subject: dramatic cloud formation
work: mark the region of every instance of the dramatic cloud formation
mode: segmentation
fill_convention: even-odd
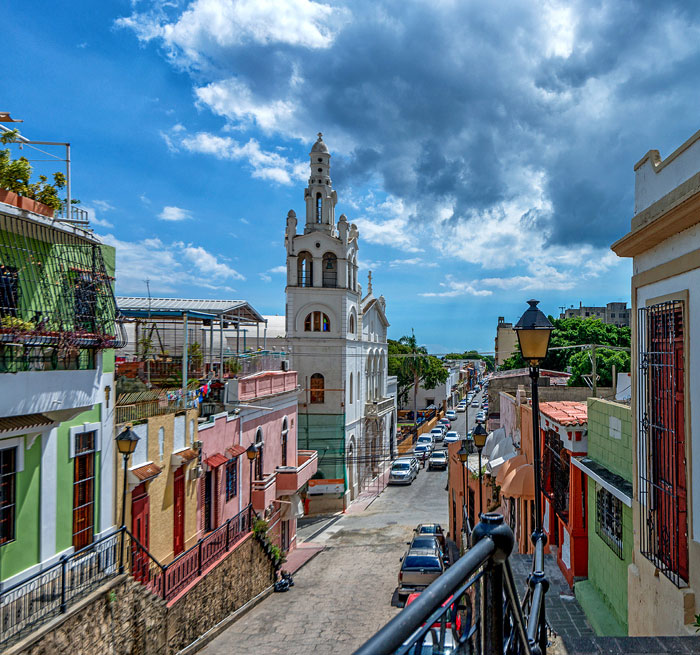
[[[443,253],[478,268],[471,282],[446,278],[443,290],[429,296],[484,295],[505,287],[569,289],[579,280],[587,257],[596,264],[582,276],[600,275],[614,265],[607,246],[627,230],[632,210],[631,166],[650,147],[676,146],[698,127],[695,112],[700,100],[696,76],[700,61],[699,4],[676,0],[656,4],[647,0],[515,0],[507,3],[349,0],[335,3],[305,0],[199,0],[189,3],[140,2],[138,12],[117,21],[144,42],[158,43],[173,64],[191,75],[196,103],[227,121],[222,134],[192,133],[178,125],[172,147],[249,163],[253,176],[288,185],[305,178],[304,164],[261,147],[262,135],[295,145],[322,129],[333,152],[333,178],[352,205],[352,189],[357,189],[355,222],[368,242],[417,254],[428,241],[440,240]],[[235,139],[226,133],[234,131],[244,137]]]

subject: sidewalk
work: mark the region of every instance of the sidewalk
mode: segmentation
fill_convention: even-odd
[[[293,574],[317,555],[325,549],[324,545],[312,542],[302,542],[292,551],[287,555],[287,559],[285,563],[282,567],[283,570]]]
[[[391,467],[391,463],[386,464],[383,472],[373,479],[368,488],[359,494],[355,500],[348,506],[344,513],[351,514],[362,512],[368,508],[371,504],[384,490],[387,486]]]

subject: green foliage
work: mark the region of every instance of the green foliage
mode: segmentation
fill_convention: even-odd
[[[202,364],[203,360],[203,354],[201,349],[201,345],[197,342],[193,342],[188,347],[188,358],[192,365],[196,368],[200,368]]]
[[[581,386],[585,384],[581,376],[591,372],[591,364],[588,351],[582,351],[577,349],[551,350],[555,346],[563,346],[593,344],[603,346],[630,347],[631,339],[631,331],[629,327],[618,327],[604,323],[598,319],[574,317],[566,319],[556,319],[548,316],[554,327],[550,342],[550,349],[546,358],[541,364],[541,368],[565,372],[570,366],[572,370],[572,376],[569,382],[569,386]],[[597,371],[600,378],[599,382],[600,386],[609,386],[612,381],[612,364],[616,365],[618,371],[630,371],[630,354],[625,352],[597,349]],[[518,347],[517,351],[502,364],[501,369],[505,370],[510,369],[524,368],[528,366],[522,356]]]
[[[235,356],[225,360],[225,368],[227,372],[231,375],[237,375],[241,370],[241,365],[239,360]]]
[[[0,327],[5,328],[12,329],[20,331],[31,331],[35,329],[35,323],[31,321],[26,321],[16,317],[10,316],[4,316],[0,321]]]
[[[450,353],[444,356],[444,360],[483,360],[486,364],[487,371],[495,371],[495,359],[493,355],[483,355],[475,350],[469,350],[462,353]]]
[[[696,632],[700,632],[700,614],[696,614],[695,617],[694,627],[696,628]]]
[[[253,523],[253,533],[257,536],[262,536],[266,535],[269,527],[268,522],[262,519],[256,518]]]
[[[32,167],[29,161],[24,157],[12,160],[9,149],[0,150],[0,187],[42,203],[55,210],[61,209],[62,203],[58,195],[59,190],[66,186],[66,179],[64,174],[59,172],[53,174],[53,183],[49,184],[47,176],[40,175],[37,182],[30,183]],[[17,142],[19,135],[18,129],[0,134],[0,142],[4,144]]]
[[[280,565],[286,561],[286,557],[284,553],[281,548],[274,544],[269,544],[269,548],[270,554],[275,561],[276,565]]]

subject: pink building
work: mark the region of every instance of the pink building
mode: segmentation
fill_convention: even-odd
[[[245,509],[251,501],[255,513],[269,522],[269,536],[285,551],[294,549],[296,540],[296,518],[304,514],[301,498],[309,479],[317,472],[317,451],[297,451],[297,372],[265,371],[227,382],[228,411],[213,415],[199,424],[199,437],[202,442],[201,460],[202,470],[198,498],[198,521],[203,536]],[[255,447],[255,460],[248,459],[247,452],[250,446]]]

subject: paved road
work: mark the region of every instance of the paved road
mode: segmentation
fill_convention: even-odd
[[[352,652],[399,611],[390,605],[397,582],[399,560],[405,549],[413,528],[420,522],[437,522],[448,525],[447,473],[423,470],[411,486],[389,486],[364,512],[344,515],[313,539],[313,543],[322,543],[327,547],[295,575],[295,586],[288,592],[270,596],[200,651],[203,655],[255,654],[276,655],[306,654],[315,651],[331,652],[335,655]],[[303,529],[307,535],[317,531],[323,523]]]

